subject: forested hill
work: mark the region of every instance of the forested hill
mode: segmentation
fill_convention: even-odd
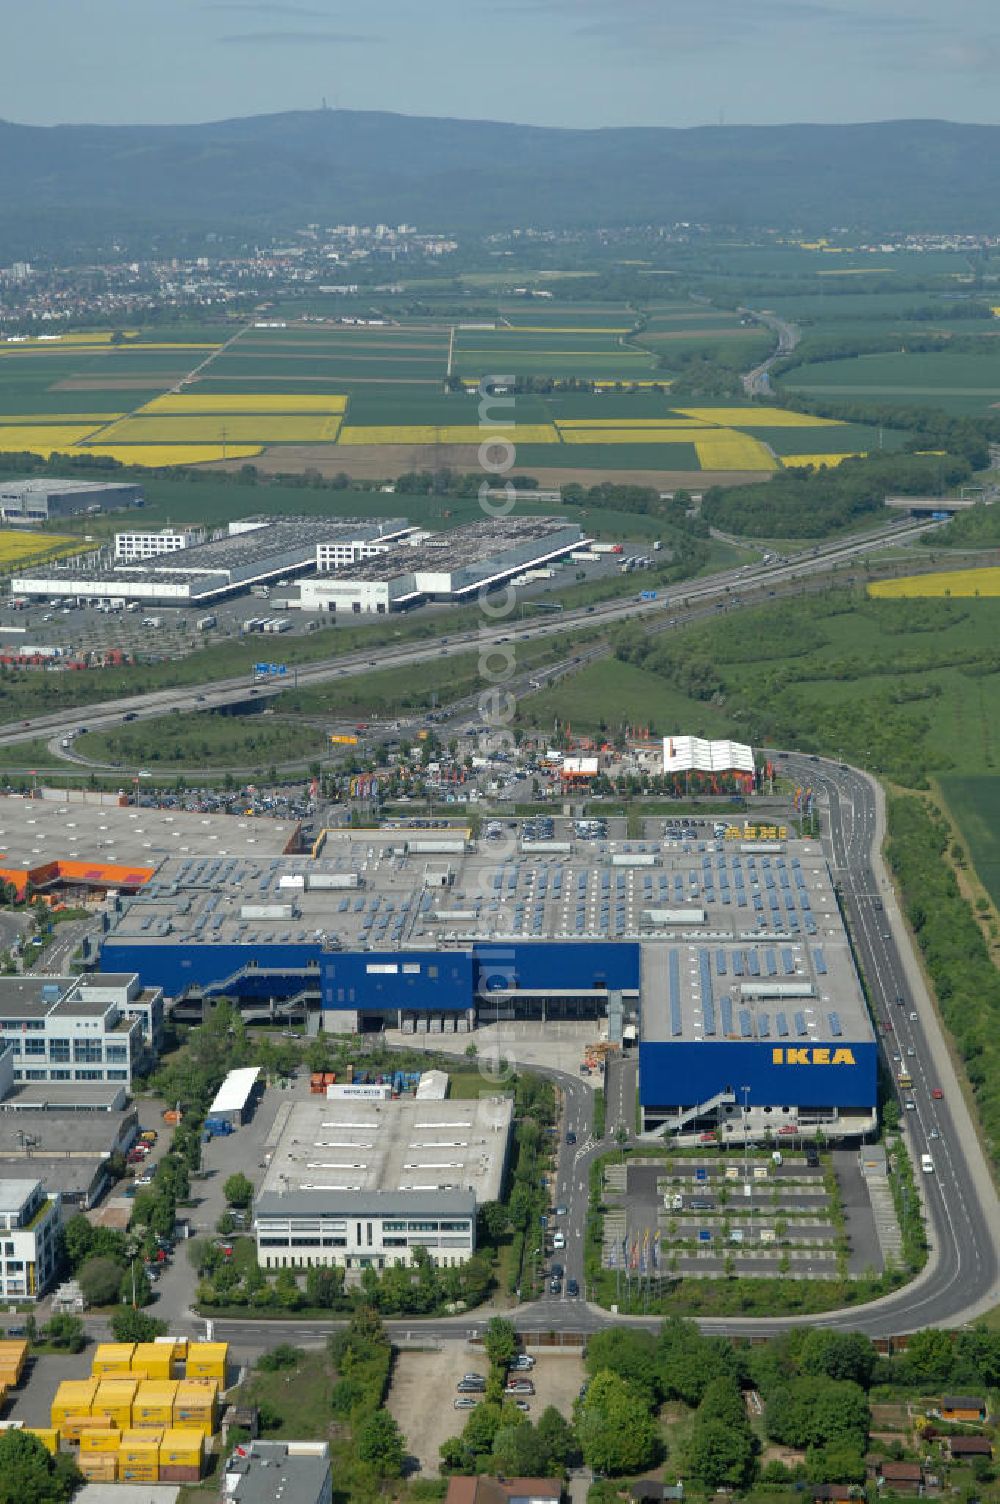
[[[866,229],[997,229],[1000,225],[1000,128],[915,120],[844,126],[728,127],[568,130],[356,111],[315,111],[269,115],[190,126],[30,127],[0,121],[0,191],[6,239],[17,225],[40,229],[84,214],[117,218],[121,225],[290,227],[307,222],[412,222],[423,228],[483,228],[512,225],[583,226],[691,221],[820,231],[834,225]]]

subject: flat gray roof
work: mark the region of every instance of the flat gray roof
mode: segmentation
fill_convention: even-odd
[[[314,1451],[304,1454],[294,1444],[259,1442],[249,1442],[242,1450],[247,1454],[241,1457],[232,1456],[223,1464],[225,1479],[224,1497],[242,1504],[275,1504],[276,1498],[283,1504],[320,1504],[330,1466],[325,1446],[321,1455]]]
[[[34,1114],[29,1120],[19,1113],[0,1112],[0,1157],[29,1149],[33,1157],[49,1157],[57,1156],[69,1161],[78,1156],[99,1157],[112,1151],[125,1124],[137,1115],[133,1109],[96,1113],[80,1113],[62,1110],[55,1110]],[[23,1169],[26,1163],[22,1157],[21,1164]]]
[[[503,856],[487,839],[471,845],[456,830],[331,831],[319,855],[228,861],[213,868],[203,858],[165,861],[154,878],[128,904],[111,932],[113,939],[141,943],[311,943],[370,950],[432,949],[497,939],[694,939],[713,944],[789,941],[805,945],[822,943],[821,930],[841,923],[824,857],[816,843],[789,842],[768,867],[731,849],[733,843],[662,840],[607,842],[574,839]],[[435,887],[428,880],[443,873],[449,880]]]
[[[38,1114],[61,1110],[78,1113],[115,1111],[125,1103],[128,1095],[122,1083],[76,1083],[26,1082],[15,1084],[12,1091],[0,1104],[0,1121],[5,1114],[26,1113]]]
[[[254,1204],[255,1218],[263,1219],[318,1215],[325,1211],[327,1215],[363,1216],[368,1214],[382,1216],[422,1216],[428,1214],[429,1192],[414,1193],[372,1190],[366,1192],[298,1191],[281,1194],[274,1192],[263,1192],[256,1197]],[[458,1191],[432,1192],[434,1213],[440,1216],[470,1216],[475,1214],[477,1202],[474,1193]]]
[[[403,531],[408,525],[406,518],[359,519],[309,516],[275,516],[262,520],[264,525],[184,550],[182,559],[178,556],[178,570],[228,570],[254,564],[265,564],[271,556],[301,551],[304,563],[314,558],[316,545],[322,543],[368,542]],[[168,573],[173,573],[169,562],[161,562],[157,567]]]
[[[338,1192],[362,1195],[452,1191],[473,1192],[480,1203],[500,1197],[513,1115],[513,1101],[503,1096],[483,1096],[475,1099],[431,1101],[405,1097],[384,1102],[357,1098],[311,1099],[282,1105],[267,1143],[273,1152],[260,1192]]]
[[[21,493],[46,495],[78,492],[82,493],[111,490],[125,490],[132,491],[141,490],[141,485],[134,482],[95,481],[30,477],[21,479],[17,478],[0,480],[0,491],[5,492],[12,490]]]
[[[28,872],[58,860],[141,868],[158,867],[167,856],[197,856],[222,859],[238,855],[278,856],[296,838],[298,823],[264,816],[236,816],[107,804],[93,805],[59,797],[59,791],[49,791],[54,797],[31,799],[16,796],[0,797],[0,865]]]
[[[340,567],[329,576],[334,580],[384,580],[424,570],[456,571],[465,566],[502,555],[518,544],[533,541],[540,542],[574,524],[574,519],[563,516],[513,517],[467,523],[448,531],[435,534],[433,539],[410,545],[404,543],[378,556]]]
[[[39,1180],[38,1175],[28,1178],[22,1177],[0,1178],[0,1211],[9,1212],[19,1211],[35,1190]]]

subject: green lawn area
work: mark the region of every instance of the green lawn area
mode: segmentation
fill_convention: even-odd
[[[821,362],[794,369],[778,383],[791,391],[852,399],[859,397],[908,406],[926,405],[986,414],[1000,398],[1000,343],[995,348],[978,353],[952,352],[882,353]]]
[[[654,734],[666,734],[672,731],[709,736],[726,736],[730,722],[724,711],[694,701],[653,673],[608,657],[565,679],[549,690],[532,695],[520,705],[524,719],[534,725],[551,727],[555,719],[581,732],[606,729],[611,733],[626,725],[648,725]]]
[[[258,1406],[266,1402],[281,1416],[281,1424],[267,1431],[267,1439],[329,1440],[335,1437],[339,1429],[330,1408],[330,1392],[336,1373],[325,1350],[304,1352],[296,1368],[267,1372],[255,1371],[236,1392],[232,1403]]]
[[[972,862],[981,881],[995,904],[1000,905],[1000,776],[946,776],[938,780],[941,792],[966,841]]]
[[[198,712],[182,716],[171,715],[140,721],[105,732],[89,732],[77,738],[74,747],[83,756],[117,764],[127,769],[147,767],[259,768],[296,759],[307,760],[325,755],[329,745],[322,730],[291,716],[269,712],[247,717],[233,717],[211,712]]]

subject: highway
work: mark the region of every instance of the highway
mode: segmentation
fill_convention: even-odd
[[[491,609],[479,629],[462,631],[444,641],[440,637],[396,645],[385,644],[297,666],[296,681],[299,686],[320,684],[338,678],[362,676],[374,670],[411,665],[451,657],[499,643],[541,639],[579,629],[588,633],[634,619],[648,621],[651,632],[685,624],[704,609],[736,609],[759,602],[797,581],[814,582],[885,547],[910,542],[938,524],[897,518],[891,524],[863,535],[823,543],[778,561],[724,570],[700,580],[684,581],[653,602],[638,602],[643,577],[637,574],[635,595],[556,614],[529,623],[498,620],[498,595],[491,596]],[[93,730],[118,725],[126,714],[136,720],[199,708],[207,710],[245,701],[250,693],[265,698],[281,692],[272,684],[249,685],[246,674],[201,684],[196,699],[190,685],[117,698],[36,716],[0,728],[0,744],[17,743],[29,735],[65,736],[75,720]]]

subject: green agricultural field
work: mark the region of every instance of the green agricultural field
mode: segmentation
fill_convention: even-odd
[[[834,427],[798,428],[794,427],[774,428],[749,428],[745,430],[766,444],[779,456],[793,456],[799,454],[831,454],[860,452],[871,453],[901,449],[909,436],[901,431],[871,427],[859,424],[844,424]]]
[[[1000,908],[1000,775],[985,776],[945,776],[938,780],[942,794],[950,811],[960,828],[977,874],[995,904]]]
[[[936,406],[971,413],[986,413],[1000,401],[1000,341],[994,352],[980,354],[932,352],[866,355],[795,368],[779,383],[789,391],[848,400],[868,397],[879,403]]]
[[[628,659],[609,670],[600,665],[522,703],[524,722],[548,728],[556,715],[582,731],[651,721],[657,731],[699,729],[770,745],[792,745],[845,758],[883,772],[899,783],[921,786],[926,776],[984,774],[1000,768],[1000,659],[995,648],[1000,625],[1000,601],[871,601],[859,591],[830,591],[733,614],[651,638],[645,628],[623,629],[620,640]],[[674,606],[683,599],[683,586],[671,590]]]

